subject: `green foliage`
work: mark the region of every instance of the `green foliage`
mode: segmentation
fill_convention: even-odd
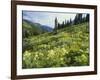
[[[33,23],[26,20],[23,20],[23,25],[22,23],[23,31],[23,38],[26,38],[34,35],[38,35],[42,33],[47,32],[41,28],[40,24],[36,23]]]
[[[23,68],[39,68],[54,67],[58,67],[75,66],[88,66],[89,64],[89,32],[87,28],[90,25],[87,23],[81,23],[83,24],[74,25],[70,27],[68,27],[61,29],[57,30],[57,34],[55,35],[54,36],[53,32],[44,33],[39,35],[33,36],[27,38],[23,38],[23,60],[22,58],[23,65],[22,63]]]

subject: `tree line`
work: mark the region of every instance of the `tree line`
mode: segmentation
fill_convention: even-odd
[[[66,20],[61,23],[59,23],[57,17],[55,19],[55,26],[54,31],[56,31],[58,29],[65,28],[63,27],[68,27],[72,25],[75,25],[86,22],[89,22],[89,14],[86,14],[86,16],[83,16],[83,14],[80,13],[76,14],[75,18],[74,19],[74,20],[69,19],[71,20]]]

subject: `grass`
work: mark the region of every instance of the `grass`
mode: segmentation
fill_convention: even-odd
[[[49,32],[35,36],[33,36],[26,38],[23,39],[23,65],[22,63],[23,68],[39,68],[56,67],[61,67],[78,66],[88,66],[89,64],[89,29],[88,31],[89,27],[89,24],[87,23],[81,23],[83,24],[74,25],[61,29],[57,30],[57,34],[54,34],[54,32]]]

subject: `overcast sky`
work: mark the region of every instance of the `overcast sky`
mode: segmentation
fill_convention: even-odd
[[[66,21],[71,19],[72,21],[75,17],[76,13],[64,13],[50,12],[44,12],[30,11],[23,11],[23,19],[29,20],[33,22],[40,23],[40,24],[49,26],[53,28],[54,28],[55,20],[56,16],[57,18],[59,23],[61,23],[66,20]]]

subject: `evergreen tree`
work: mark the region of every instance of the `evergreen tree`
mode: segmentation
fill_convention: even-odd
[[[65,25],[63,20],[62,24],[62,28],[64,28]]]
[[[77,23],[78,25],[78,14],[76,14],[74,21],[75,26]]]
[[[67,26],[69,26],[70,25],[70,21],[68,19],[67,21]]]
[[[61,27],[60,23],[58,23],[58,29],[62,28]]]
[[[89,14],[87,14],[86,17],[86,23],[88,21],[89,23]]]
[[[65,19],[65,25],[67,25],[67,21]]]
[[[69,25],[72,25],[72,21],[70,17],[70,20]]]
[[[55,26],[54,30],[57,34],[58,25],[58,21],[56,16],[55,21]]]
[[[82,23],[82,15],[83,14],[79,13],[77,14],[76,15],[74,21],[74,23],[75,25],[81,23]]]
[[[80,12],[78,15],[78,23],[82,23],[82,14]]]
[[[56,16],[55,21],[55,28],[56,30],[58,28],[57,24],[58,26],[57,18]]]

